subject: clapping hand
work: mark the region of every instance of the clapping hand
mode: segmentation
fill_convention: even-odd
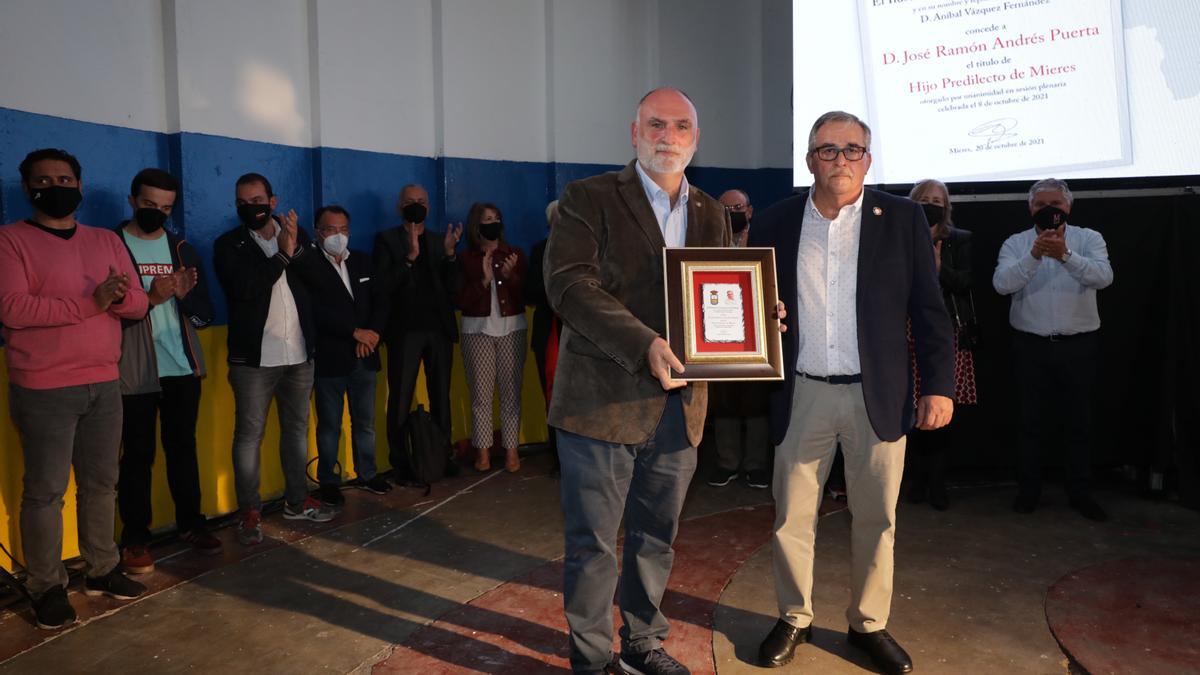
[[[195,268],[181,267],[174,272],[175,283],[174,295],[178,299],[184,299],[198,283],[198,270]]]
[[[289,257],[292,257],[295,251],[298,234],[298,217],[296,211],[292,208],[282,219],[282,228],[279,234],[279,247],[282,252]]]
[[[177,291],[177,278],[175,274],[167,274],[158,276],[152,280],[148,295],[150,304],[156,306],[164,303],[172,297]]]
[[[127,274],[119,272],[116,268],[109,266],[109,273],[107,278],[97,286],[93,294],[94,303],[99,311],[107,311],[114,302],[123,299],[129,288],[130,280]]]
[[[509,278],[510,274],[515,267],[518,261],[518,257],[515,251],[506,257],[501,264],[500,271],[501,276],[506,279]]]
[[[453,257],[455,254],[455,250],[463,230],[462,223],[450,224],[447,228],[444,241],[445,251],[446,257]]]

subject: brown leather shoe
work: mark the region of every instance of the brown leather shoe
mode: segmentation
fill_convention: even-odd
[[[848,640],[849,644],[861,649],[869,654],[874,664],[884,673],[889,675],[913,672],[913,665],[911,658],[905,651],[886,630],[882,630],[865,633],[858,632],[850,628],[848,632]]]
[[[793,659],[795,650],[800,644],[808,642],[811,636],[811,627],[797,628],[780,618],[760,646],[758,656],[759,665],[766,668],[779,667],[786,665]]]
[[[477,459],[474,463],[474,468],[480,472],[486,472],[491,469],[490,460],[490,448],[486,448],[482,449],[476,448]]]

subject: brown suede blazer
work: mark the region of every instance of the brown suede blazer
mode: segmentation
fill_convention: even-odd
[[[668,394],[644,365],[645,353],[655,337],[665,335],[664,275],[662,257],[665,242],[650,204],[632,162],[623,169],[569,183],[559,201],[559,221],[551,230],[544,261],[548,301],[565,323],[548,418],[553,427],[610,443],[639,444],[650,440],[664,412]],[[728,246],[732,240],[728,217],[720,203],[692,185],[687,206],[686,246]],[[707,383],[691,383],[681,391],[690,443],[695,447],[700,444],[707,405]]]

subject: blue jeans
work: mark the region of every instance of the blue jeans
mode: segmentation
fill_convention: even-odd
[[[616,540],[623,513],[625,521],[625,542],[618,600],[623,623],[620,633],[622,651],[640,653],[657,649],[666,638],[670,626],[659,608],[673,562],[673,544],[686,491],[696,467],[697,452],[689,443],[680,395],[672,394],[654,435],[643,444],[627,445],[606,442],[563,431],[557,430],[558,452],[561,464],[561,498],[564,515],[565,541],[564,608],[570,631],[571,665],[574,670],[601,670],[610,661],[612,640],[612,600],[618,585]]]
[[[316,437],[318,452],[318,480],[323,485],[338,485],[341,477],[333,471],[339,455],[338,451],[345,400],[348,395],[352,428],[351,441],[354,466],[357,477],[363,480],[374,478],[376,474],[374,421],[377,371],[366,368],[360,359],[352,372],[343,376],[320,376],[315,378],[314,394],[317,423]]]
[[[260,481],[261,446],[271,402],[275,400],[280,431],[279,451],[285,486],[285,501],[298,508],[309,496],[305,468],[308,453],[307,434],[309,399],[312,391],[314,366],[311,360],[304,363],[289,366],[261,367],[230,365],[228,377],[235,397],[235,424],[233,446],[234,475],[239,511],[261,510]]]

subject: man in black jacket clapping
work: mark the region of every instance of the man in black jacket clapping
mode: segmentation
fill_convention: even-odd
[[[228,303],[229,322],[228,343],[229,379],[235,395],[236,416],[233,447],[235,481],[240,517],[238,540],[246,546],[262,542],[259,485],[260,447],[272,398],[276,401],[280,430],[280,454],[285,483],[284,518],[327,522],[334,514],[308,493],[305,473],[309,398],[313,386],[315,331],[308,294],[292,264],[304,255],[308,237],[298,228],[295,210],[280,219],[272,214],[278,202],[266,177],[252,172],[239,178],[236,184],[237,215],[242,224],[220,236],[214,244],[214,266]]]

